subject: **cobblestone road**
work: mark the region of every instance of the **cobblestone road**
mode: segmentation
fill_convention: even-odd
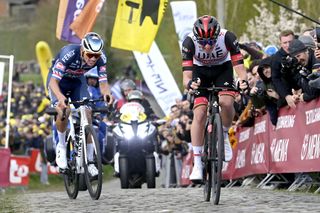
[[[266,212],[270,213],[277,212],[320,212],[320,196],[306,193],[298,193],[282,191],[276,191],[257,189],[235,187],[222,189],[221,205],[215,206],[210,203],[203,201],[202,192],[202,188],[174,188],[166,189],[162,188],[152,189],[138,189],[122,190],[120,189],[118,180],[113,180],[105,184],[99,201],[92,201],[87,192],[79,192],[77,200],[69,200],[65,191],[59,192],[24,194],[15,197],[16,201],[11,200],[8,212],[233,212],[244,212],[248,213],[261,212]]]

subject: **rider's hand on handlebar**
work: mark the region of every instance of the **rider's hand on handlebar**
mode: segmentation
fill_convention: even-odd
[[[200,78],[195,78],[197,79],[193,79],[189,81],[187,88],[189,92],[193,92],[191,91],[198,89],[201,83],[201,82]]]

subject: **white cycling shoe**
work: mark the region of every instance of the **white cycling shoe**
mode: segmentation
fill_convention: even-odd
[[[98,175],[98,170],[94,164],[89,164],[88,167],[88,171],[91,177],[94,177]]]
[[[225,156],[225,162],[229,162],[232,158],[233,157],[233,153],[232,148],[230,143],[228,134],[226,135],[225,136],[224,144]]]
[[[67,167],[67,163],[66,150],[66,146],[62,145],[63,144],[58,143],[56,147],[56,163],[60,169],[66,169]]]
[[[189,177],[190,180],[193,181],[202,181],[203,179],[203,170],[202,166],[194,166],[192,172]]]

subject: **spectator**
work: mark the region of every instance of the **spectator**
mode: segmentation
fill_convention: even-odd
[[[279,94],[280,98],[286,99],[285,100],[289,107],[294,108],[296,107],[296,100],[292,93],[293,86],[289,84],[289,83],[283,76],[282,71],[281,73],[282,67],[282,63],[281,63],[289,54],[289,46],[290,42],[294,39],[294,35],[293,31],[289,30],[285,30],[280,33],[279,39],[280,41],[280,50],[275,53],[272,57],[271,67],[272,73],[272,81],[275,87],[276,92]],[[294,88],[298,89],[297,87]]]

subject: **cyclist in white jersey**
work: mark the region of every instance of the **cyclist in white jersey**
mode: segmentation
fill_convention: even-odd
[[[183,85],[189,90],[193,90],[199,87],[209,87],[213,85],[217,87],[234,87],[233,68],[238,76],[238,88],[244,90],[248,88],[246,71],[243,64],[243,59],[236,36],[231,32],[225,29],[221,29],[219,24],[215,17],[207,15],[198,18],[194,24],[193,32],[189,34],[183,42],[182,47],[182,54],[183,60],[182,64],[183,72]],[[207,113],[208,95],[208,91],[201,91],[195,96],[193,109],[194,115],[191,130],[191,135],[194,157],[194,165],[193,170],[189,178],[192,180],[202,180],[203,172],[201,157],[203,150],[204,134],[204,130]],[[232,158],[232,149],[228,137],[228,130],[231,125],[235,113],[233,104],[234,102],[235,92],[229,91],[224,91],[219,93],[221,110],[221,115],[224,132],[225,144],[225,160],[229,162]]]

